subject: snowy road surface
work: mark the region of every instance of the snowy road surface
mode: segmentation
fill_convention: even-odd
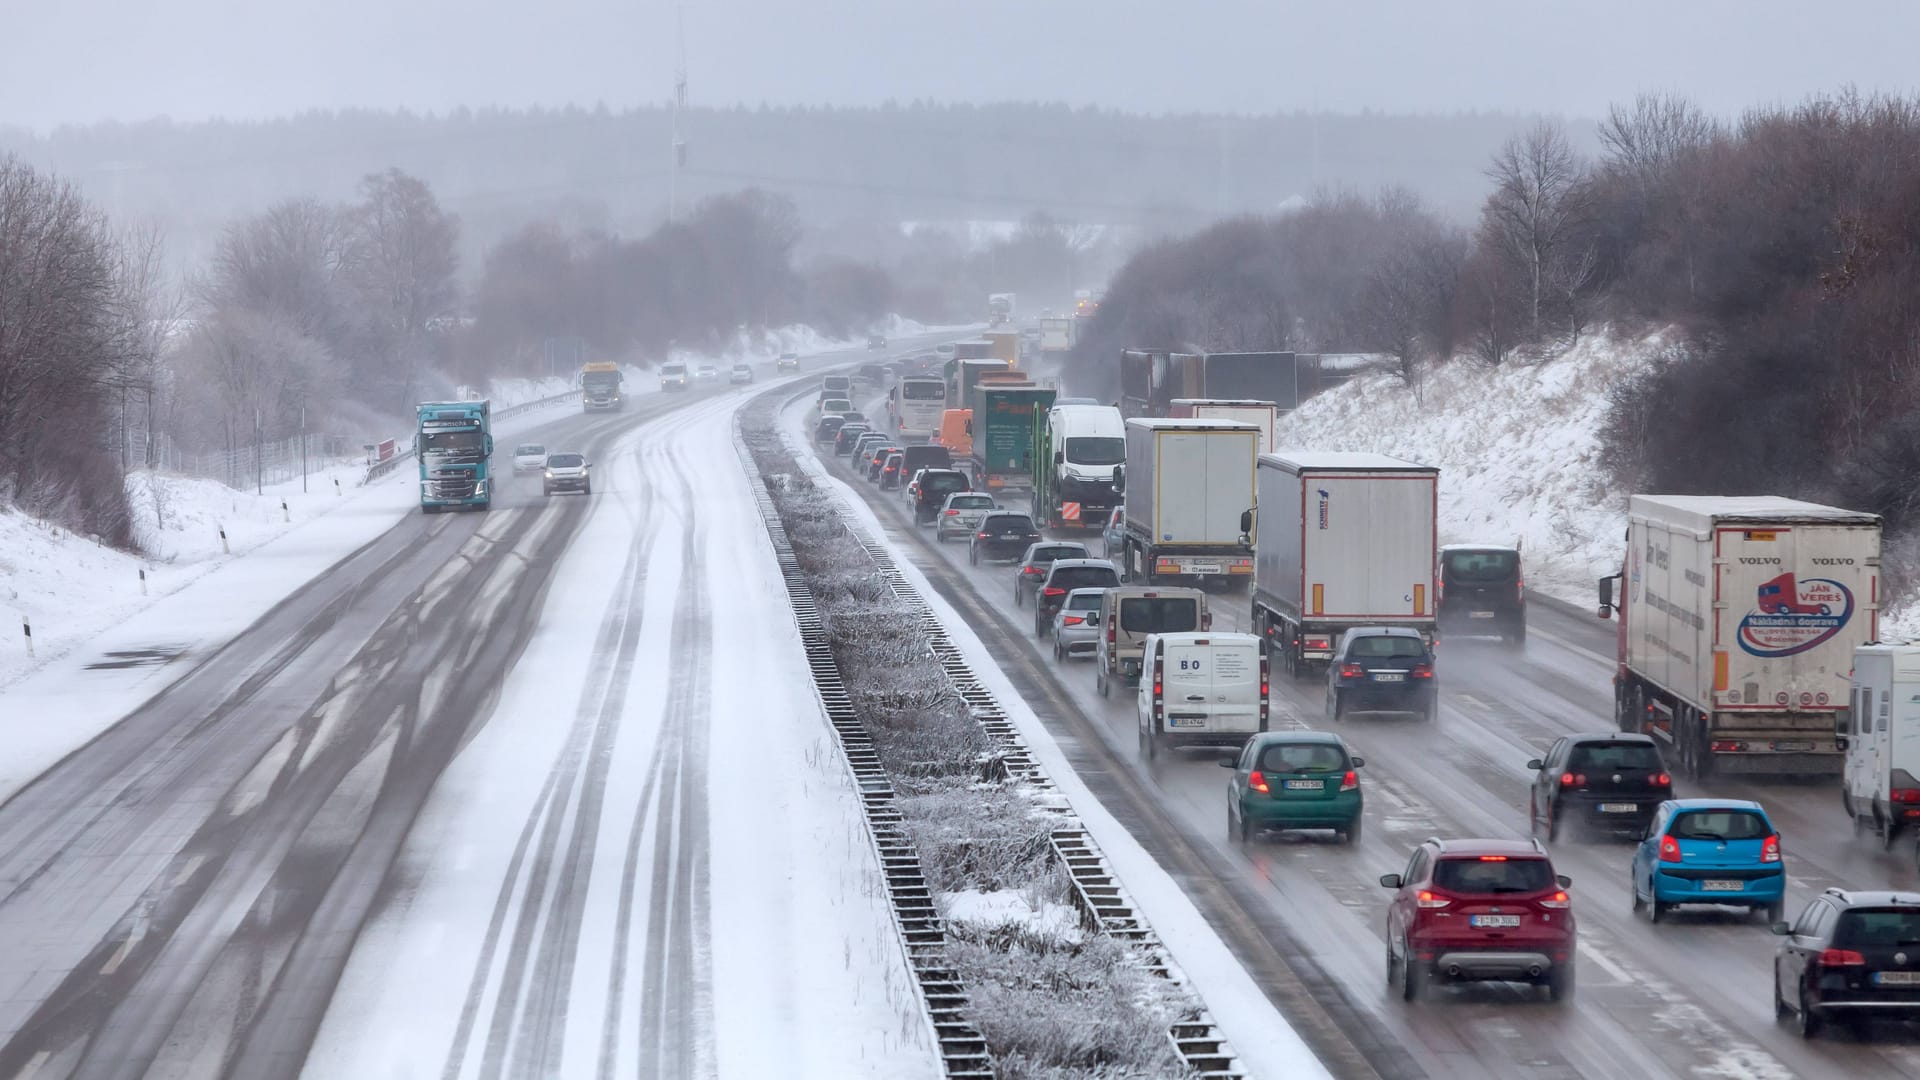
[[[321,576],[126,719],[22,788],[0,808],[0,1077],[269,1076],[769,1075],[929,1076],[934,1063],[889,923],[854,800],[810,691],[789,616],[766,606],[779,578],[731,446],[729,417],[741,394],[649,395],[632,414],[565,418],[533,436],[585,452],[597,467],[593,496],[541,498],[537,478],[515,479],[486,515],[411,516]]]
[[[1436,724],[1374,716],[1349,719],[1338,730],[1366,760],[1367,820],[1362,843],[1350,849],[1318,834],[1288,834],[1239,847],[1225,834],[1225,777],[1212,754],[1177,755],[1151,767],[1137,753],[1131,692],[1099,697],[1088,661],[1057,664],[1033,639],[1031,610],[1014,606],[1009,567],[968,567],[964,544],[938,544],[910,523],[900,495],[854,480],[895,544],[976,631],[1092,790],[1178,880],[1335,1073],[1405,1077],[1920,1077],[1920,1026],[1876,1021],[1867,1037],[1841,1031],[1809,1044],[1773,1018],[1770,964],[1778,941],[1757,920],[1731,909],[1683,908],[1655,927],[1630,911],[1630,844],[1564,840],[1551,847],[1558,871],[1572,876],[1581,941],[1579,995],[1562,1007],[1524,988],[1499,983],[1446,989],[1412,1006],[1386,992],[1383,927],[1388,896],[1376,879],[1402,870],[1413,847],[1427,836],[1525,836],[1529,773],[1525,766],[1561,734],[1611,730],[1612,624],[1534,604],[1523,655],[1455,638],[1442,650],[1442,712]],[[1704,783],[1676,779],[1678,794],[1761,800],[1783,833],[1792,913],[1828,886],[1920,888],[1912,842],[1883,853],[1870,835],[1856,838],[1833,783],[1716,778]],[[1275,712],[1300,725],[1325,728],[1321,682],[1275,680]],[[1215,594],[1216,630],[1243,630],[1250,604],[1243,593]],[[1098,555],[1100,537],[1076,533]]]

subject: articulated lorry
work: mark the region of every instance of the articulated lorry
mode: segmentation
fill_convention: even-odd
[[[483,511],[490,509],[493,479],[490,474],[490,460],[493,450],[488,400],[420,403],[417,407],[416,441],[422,513],[436,513],[446,509],[475,509]]]
[[[1001,504],[1012,508],[1029,499],[1034,488],[1036,428],[1042,425],[1055,396],[1055,390],[1030,384],[983,383],[973,388],[971,398],[971,462],[974,489],[993,494]]]
[[[1103,528],[1111,510],[1122,502],[1114,486],[1114,470],[1125,463],[1126,425],[1117,407],[1094,405],[1055,405],[1048,411],[1045,424],[1036,425],[1034,461],[1040,464],[1035,474],[1033,517],[1038,524],[1055,529]]]
[[[1373,453],[1293,452],[1262,454],[1258,466],[1257,554],[1250,627],[1279,655],[1283,669],[1298,676],[1323,667],[1332,657],[1341,635],[1353,627],[1389,625],[1415,629],[1430,643],[1436,634],[1437,469]]]
[[[1161,583],[1200,584],[1212,579],[1244,583],[1252,578],[1254,557],[1253,522],[1257,428],[1228,420],[1136,418],[1126,421],[1126,458],[1115,483],[1124,498],[1122,574],[1130,582],[1152,585]]]
[[[989,325],[996,327],[1012,323],[1015,316],[1015,293],[994,293],[988,295],[988,307]]]
[[[1283,410],[1273,401],[1242,399],[1208,399],[1176,398],[1171,401],[1170,415],[1179,418],[1210,418],[1234,420],[1252,424],[1261,430],[1259,452],[1266,453],[1277,448],[1277,422]]]
[[[1143,350],[1125,350],[1121,361],[1122,391],[1121,407],[1128,416],[1172,416],[1175,399],[1221,399],[1272,402],[1282,415],[1297,406],[1301,394],[1299,353],[1285,352],[1189,353]]]
[[[582,368],[581,378],[583,411],[621,410],[625,404],[622,392],[622,376],[617,363],[603,361],[586,363]]]
[[[1772,496],[1746,497],[1635,495],[1630,499],[1623,569],[1599,582],[1600,616],[1618,615],[1615,717],[1622,730],[1649,733],[1671,745],[1682,768],[1696,778],[1713,773],[1839,775],[1845,758],[1836,738],[1836,714],[1847,708],[1854,648],[1877,638],[1881,525],[1879,516]]]

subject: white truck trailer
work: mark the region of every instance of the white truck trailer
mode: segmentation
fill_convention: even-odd
[[[1261,455],[1258,470],[1258,544],[1251,624],[1290,674],[1301,675],[1330,661],[1341,634],[1352,627],[1388,625],[1415,628],[1431,643],[1436,625],[1435,587],[1438,469],[1374,453],[1289,451]]]
[[[1259,453],[1267,453],[1277,449],[1276,434],[1277,423],[1282,411],[1278,404],[1271,401],[1244,399],[1177,398],[1171,401],[1171,416],[1185,418],[1210,418],[1234,420],[1255,425],[1260,429]]]
[[[1227,420],[1135,418],[1126,423],[1126,463],[1116,474],[1116,488],[1124,499],[1122,574],[1129,582],[1199,584],[1209,580],[1246,583],[1253,573],[1252,517],[1255,504],[1254,462],[1258,430],[1251,425]]]
[[[1711,773],[1837,775],[1845,759],[1837,742],[1835,714],[1847,707],[1854,648],[1877,636],[1880,517],[1771,495],[1746,497],[1634,495],[1629,502],[1627,548],[1621,572],[1600,580],[1600,616],[1620,613],[1614,683],[1616,719],[1622,730],[1648,732],[1670,744],[1682,768],[1697,778]]]

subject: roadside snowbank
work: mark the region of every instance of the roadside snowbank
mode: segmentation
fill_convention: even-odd
[[[1629,338],[1592,334],[1564,356],[1540,365],[1487,368],[1462,359],[1429,371],[1417,394],[1389,374],[1364,374],[1312,398],[1281,422],[1278,438],[1283,447],[1384,453],[1441,468],[1439,523],[1442,543],[1522,543],[1530,588],[1584,606],[1592,596],[1593,582],[1619,561],[1627,492],[1611,489],[1600,463],[1599,429],[1606,413],[1609,387],[1649,366],[1667,345],[1662,333]]]

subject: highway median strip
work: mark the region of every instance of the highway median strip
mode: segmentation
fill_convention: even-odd
[[[762,507],[806,638],[812,628],[826,662],[814,661],[815,678],[862,792],[883,860],[911,861],[938,918],[912,920],[896,904],[910,963],[953,979],[951,995],[922,990],[939,1033],[979,1037],[985,1069],[1002,1077],[1240,1076],[1235,1059],[1197,997],[1138,913],[1080,824],[925,604],[878,544],[858,534],[838,496],[814,486],[799,458],[777,431],[776,411],[790,396],[770,393],[741,412],[737,427],[747,470],[762,491]],[[835,713],[834,694],[845,699],[846,723]],[[942,1026],[940,1006],[964,1025]]]

